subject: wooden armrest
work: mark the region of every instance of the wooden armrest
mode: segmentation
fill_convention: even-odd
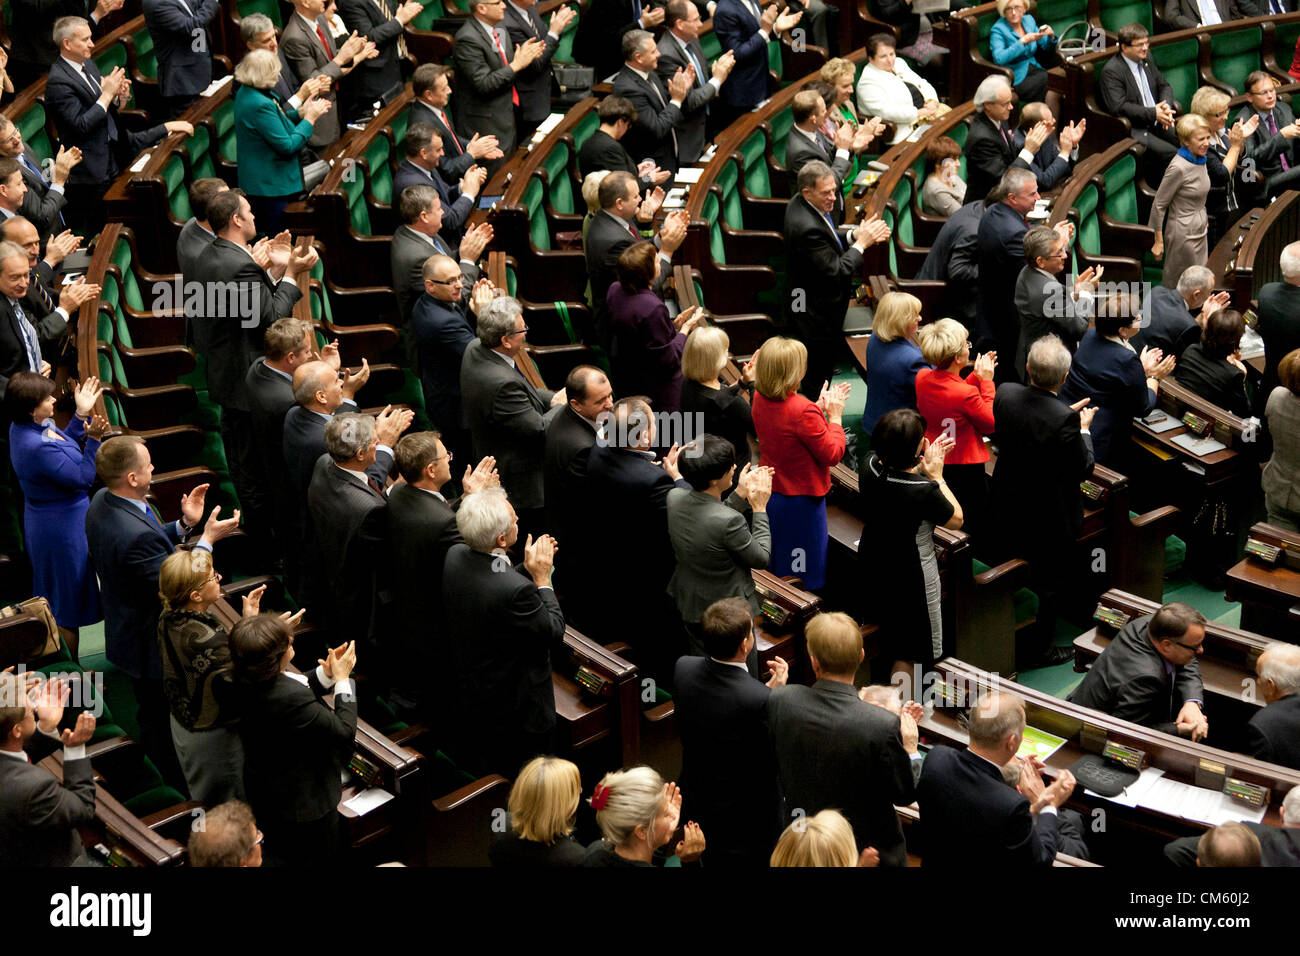
[[[1028,575],[1029,563],[1021,559],[1011,559],[996,566],[985,572],[974,575],[977,585],[984,586],[1000,583],[1017,587],[1023,586],[1022,579]]]
[[[486,777],[481,778],[433,801],[434,808],[440,812],[449,812],[472,800],[490,789],[509,782],[506,778],[498,774],[493,774]]]
[[[192,817],[195,810],[202,810],[205,806],[202,802],[191,800],[165,808],[147,816],[141,818],[141,822],[150,828],[155,830],[186,817]]]
[[[658,723],[666,719],[673,717],[675,713],[675,706],[674,702],[670,700],[653,708],[643,711],[643,716],[652,724]]]
[[[1136,528],[1145,528],[1149,526],[1154,526],[1158,527],[1165,524],[1172,524],[1175,518],[1179,515],[1180,509],[1175,506],[1163,506],[1130,519],[1132,525]]]

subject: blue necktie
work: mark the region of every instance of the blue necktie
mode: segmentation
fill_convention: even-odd
[[[633,18],[634,22],[639,22],[642,15],[642,6],[640,0],[632,0]]]
[[[837,243],[842,250],[843,248],[843,243],[840,237],[839,231],[836,228],[834,221],[829,213],[823,213],[823,215],[835,236]]]
[[[14,314],[20,328],[26,348],[30,371],[39,373],[41,369],[41,360],[39,344],[35,329],[27,319],[21,307],[17,302],[13,302],[12,306]]]

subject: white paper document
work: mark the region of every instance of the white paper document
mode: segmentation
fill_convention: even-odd
[[[360,816],[365,814],[394,799],[392,794],[379,787],[372,787],[344,802],[343,806]]]
[[[674,181],[679,184],[694,184],[698,182],[704,170],[700,167],[685,167],[678,170],[674,177]]]

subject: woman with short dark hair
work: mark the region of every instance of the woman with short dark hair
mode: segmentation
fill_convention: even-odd
[[[681,360],[687,336],[704,318],[697,306],[684,310],[674,319],[670,318],[664,301],[652,290],[662,268],[658,251],[652,242],[640,241],[626,247],[616,262],[617,279],[606,292],[609,320],[611,376],[622,395],[647,395],[655,412],[675,412],[679,410],[682,383]]]
[[[95,457],[108,426],[103,417],[91,415],[102,390],[96,377],[87,378],[74,392],[75,412],[65,431],[54,423],[56,385],[49,379],[34,372],[17,372],[8,379],[4,402],[10,418],[9,445],[12,464],[24,497],[24,532],[27,552],[33,571],[33,594],[46,598],[57,623],[71,647],[76,647],[75,629],[102,619],[97,581],[89,561],[85,522],[89,501],[88,493],[95,480]]]
[[[1246,392],[1247,371],[1240,354],[1240,342],[1246,327],[1244,319],[1237,310],[1221,309],[1210,314],[1203,329],[1201,341],[1189,346],[1178,360],[1177,383],[1202,398],[1240,418],[1250,417],[1250,407]]]

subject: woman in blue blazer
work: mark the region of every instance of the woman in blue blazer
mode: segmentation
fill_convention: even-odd
[[[85,518],[89,502],[88,492],[95,479],[95,456],[108,423],[100,416],[91,420],[91,411],[102,390],[96,378],[86,379],[75,392],[76,412],[65,431],[54,424],[55,386],[51,380],[34,372],[19,372],[10,377],[4,399],[11,423],[9,439],[12,464],[25,500],[25,541],[33,572],[33,594],[46,597],[59,628],[73,633],[80,626],[98,621],[102,616],[95,576],[89,562]]]
[[[867,396],[861,422],[864,433],[870,435],[879,419],[887,412],[900,408],[916,409],[916,375],[921,369],[929,368],[915,339],[920,324],[921,301],[910,293],[889,292],[882,297],[876,309],[871,334],[866,348]]]
[[[253,50],[241,61],[235,71],[235,79],[239,85],[233,97],[240,187],[248,197],[261,231],[271,235],[278,232],[283,212],[289,201],[303,193],[304,185],[300,155],[310,139],[315,121],[332,107],[328,101],[311,97],[295,111],[286,109],[273,92],[279,78],[281,66],[278,55],[265,50]]]
[[[1013,86],[1022,104],[1042,100],[1047,90],[1047,75],[1045,67],[1035,55],[1041,53],[1046,57],[1055,48],[1056,40],[1050,24],[1039,28],[1034,18],[1027,13],[1030,0],[996,0],[999,19],[992,28],[989,39],[992,56],[995,63],[1013,68]]]

